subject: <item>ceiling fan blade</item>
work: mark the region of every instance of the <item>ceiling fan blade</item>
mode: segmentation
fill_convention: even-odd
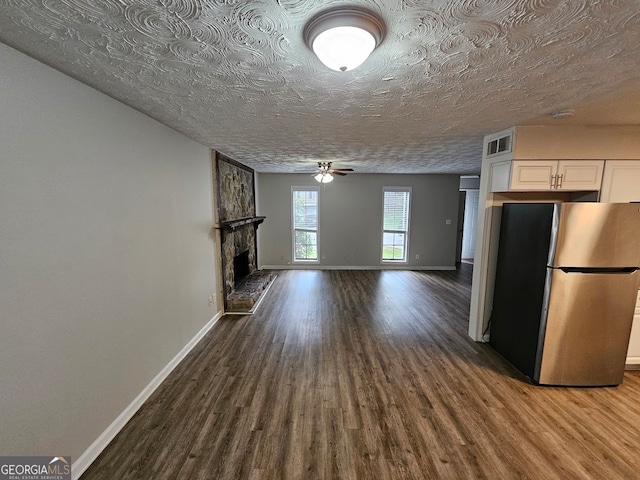
[[[331,168],[331,162],[318,162],[318,169],[314,172],[309,171],[303,172],[315,177],[321,175],[325,175],[346,176],[348,172],[354,172],[354,168]]]

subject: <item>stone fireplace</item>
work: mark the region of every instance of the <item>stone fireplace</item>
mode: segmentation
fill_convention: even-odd
[[[216,151],[214,167],[216,187],[217,222],[214,227],[219,231],[221,267],[221,273],[225,311],[250,311],[274,276],[257,270],[257,229],[266,217],[256,216],[254,174],[253,170],[221,154]]]
[[[256,229],[252,224],[248,224],[233,229],[227,228],[222,230],[222,250],[223,278],[225,286],[225,294],[229,294],[240,282],[241,278],[237,278],[235,268],[235,258],[239,255],[246,253],[246,273],[242,276],[246,276],[257,269],[256,255],[257,251],[256,244]]]

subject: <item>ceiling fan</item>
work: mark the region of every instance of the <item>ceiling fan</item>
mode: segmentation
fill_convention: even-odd
[[[333,181],[333,175],[344,176],[348,174],[345,172],[351,172],[355,171],[351,168],[331,168],[332,162],[318,162],[318,171],[313,174],[315,180],[321,183],[328,183]]]

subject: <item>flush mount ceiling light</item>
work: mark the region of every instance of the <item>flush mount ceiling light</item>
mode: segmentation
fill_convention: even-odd
[[[312,18],[306,25],[303,33],[305,42],[326,66],[337,71],[347,71],[355,68],[362,64],[380,43],[384,36],[384,24],[378,17],[370,12],[355,7],[329,9]]]

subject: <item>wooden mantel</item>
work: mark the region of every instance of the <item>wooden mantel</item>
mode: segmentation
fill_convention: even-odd
[[[266,217],[264,216],[255,216],[241,219],[223,222],[214,225],[214,228],[222,230],[228,230],[233,231],[243,226],[247,225],[252,224],[256,227],[264,221]]]

